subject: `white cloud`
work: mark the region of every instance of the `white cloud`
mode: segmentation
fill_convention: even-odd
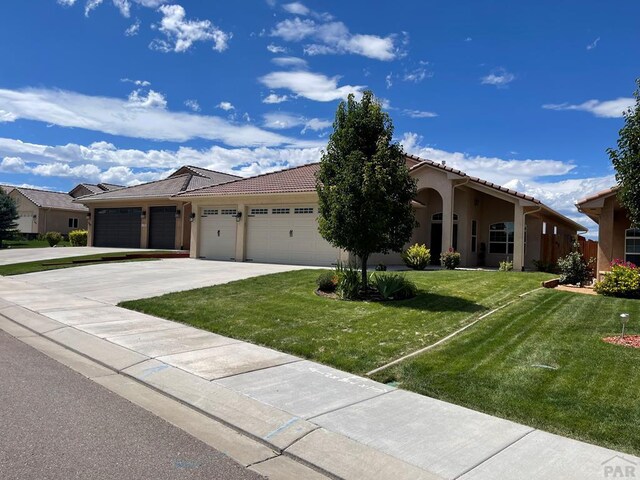
[[[294,57],[288,56],[290,57],[277,57],[272,59],[273,63],[281,67],[290,67],[296,69],[306,69],[308,65],[306,60],[298,57]]]
[[[439,116],[437,115],[439,114],[433,112],[417,110],[406,109],[402,111],[406,115],[412,118],[431,118]]]
[[[125,30],[125,36],[134,36],[138,34],[140,29],[141,24],[140,20],[137,20]]]
[[[294,3],[282,4],[282,8],[289,13],[296,15],[300,15],[305,16],[311,13],[310,9],[301,3],[299,2],[292,2]]]
[[[326,129],[332,125],[331,121],[316,118],[308,119],[302,116],[281,112],[274,112],[272,113],[268,113],[263,116],[264,120],[263,126],[267,128],[276,129],[290,129],[296,127],[303,126],[301,133],[305,134],[307,130],[317,131]]]
[[[216,146],[204,149],[181,147],[176,150],[153,150],[119,149],[109,142],[97,142],[86,146],[74,144],[51,146],[25,143],[19,140],[0,138],[0,156],[20,156],[24,161],[27,172],[34,175],[72,177],[87,181],[132,185],[165,177],[172,171],[187,164],[240,175],[253,175],[319,161],[323,145],[303,148],[227,148]]]
[[[269,52],[276,54],[284,53],[287,51],[284,47],[273,44],[270,44],[266,47]]]
[[[185,19],[186,13],[183,7],[179,5],[163,5],[158,9],[163,15],[161,22],[156,28],[165,35],[165,39],[156,39],[150,44],[150,48],[164,52],[184,52],[190,49],[195,42],[213,42],[213,50],[221,52],[228,48],[228,42],[232,34],[223,31],[214,25],[208,20],[189,20]]]
[[[17,116],[11,112],[3,110],[0,110],[0,123],[8,122],[12,122],[16,120]]]
[[[481,78],[481,84],[497,86],[498,87],[504,87],[516,79],[515,75],[509,72],[501,67],[494,70],[487,76]]]
[[[76,0],[57,0],[57,3],[63,6],[68,7],[72,6],[75,4]]]
[[[324,120],[316,118],[311,119],[307,120],[301,133],[304,134],[307,130],[318,131],[324,130],[332,126],[332,121]]]
[[[152,108],[165,109],[167,105],[166,98],[162,94],[151,89],[147,92],[146,97],[141,88],[130,93],[128,100],[128,106],[132,108],[138,108],[143,109]]]
[[[85,5],[84,13],[85,17],[88,17],[91,11],[98,7],[101,3],[102,4],[103,0],[87,0],[86,4]]]
[[[129,1],[130,0],[112,0],[113,4],[118,8],[120,12],[124,17],[128,18],[130,17],[130,13],[131,5]]]
[[[385,80],[386,88],[388,89],[392,87],[393,85],[393,75],[394,74],[390,73],[385,76]]]
[[[433,76],[424,68],[417,68],[413,70],[405,73],[402,80],[409,82],[418,83],[422,82],[425,78]]]
[[[281,95],[281,96],[274,93],[271,93],[261,101],[266,104],[278,104],[284,102],[288,100],[288,96],[286,95]]]
[[[28,171],[26,167],[25,162],[19,157],[13,157],[5,156],[0,163],[0,171],[8,173],[24,173]]]
[[[184,102],[185,106],[186,106],[192,110],[192,111],[197,112],[201,111],[201,108],[197,100],[193,99],[189,99]]]
[[[221,117],[182,112],[174,112],[160,108],[132,108],[127,100],[110,97],[91,96],[73,92],[50,89],[24,89],[18,90],[0,89],[0,110],[10,111],[16,118],[39,121],[63,127],[74,127],[135,138],[180,142],[198,138],[219,141],[232,146],[284,145],[302,145],[299,140],[286,137],[249,125],[236,125]],[[301,142],[306,146],[310,142]]]
[[[387,61],[395,59],[398,54],[395,45],[393,36],[382,37],[374,35],[352,34],[343,22],[332,22],[318,23],[310,19],[297,18],[280,21],[271,32],[271,36],[278,37],[286,41],[297,42],[308,39],[314,42],[304,47],[305,53],[309,55],[338,54],[355,54],[379,60]]]
[[[624,112],[635,105],[635,101],[634,98],[629,98],[621,97],[614,100],[602,101],[594,99],[586,101],[581,104],[570,104],[566,103],[558,104],[546,104],[541,107],[547,109],[560,111],[565,110],[572,110],[589,112],[590,113],[597,117],[608,118],[615,118],[622,117]]]
[[[217,106],[217,108],[219,108],[225,111],[227,111],[234,110],[235,108],[230,102],[226,101],[221,101]]]
[[[365,86],[360,86],[346,85],[338,87],[339,76],[330,78],[324,75],[318,73],[297,71],[287,72],[272,72],[260,78],[259,81],[269,88],[274,89],[286,89],[298,95],[311,100],[326,102],[343,99],[347,97],[349,93],[360,94]]]
[[[586,46],[586,50],[588,50],[588,51],[596,48],[600,40],[600,37],[597,37],[595,40]]]
[[[121,78],[120,81],[126,83],[132,83],[137,86],[144,87],[150,86],[151,82],[144,80],[134,80],[126,78]]]

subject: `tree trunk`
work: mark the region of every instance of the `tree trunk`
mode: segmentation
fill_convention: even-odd
[[[366,291],[368,287],[367,265],[367,263],[369,255],[367,254],[368,255],[363,255],[359,258],[361,258],[361,263],[362,283],[362,288]]]

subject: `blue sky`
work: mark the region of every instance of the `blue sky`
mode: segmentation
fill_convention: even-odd
[[[396,136],[408,152],[456,166],[466,172],[531,194],[593,228],[573,207],[574,200],[614,183],[605,148],[615,146],[623,109],[630,104],[635,80],[640,74],[640,26],[640,4],[636,1],[603,2],[599,1],[464,1],[454,2],[412,1],[285,2],[260,0],[236,2],[137,0],[5,0],[0,7],[4,21],[0,34],[0,183],[68,190],[79,181],[133,184],[160,178],[184,163],[248,175],[316,161],[330,134],[333,115],[341,97],[370,88],[380,98],[394,121]]]

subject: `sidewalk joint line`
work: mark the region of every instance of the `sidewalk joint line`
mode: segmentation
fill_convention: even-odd
[[[305,419],[308,421],[311,421],[321,416],[330,414],[343,409],[349,408],[355,405],[371,400],[375,399],[398,390],[397,388],[392,388],[394,389],[388,391],[382,392],[370,397],[364,399],[358,400],[348,404],[331,409],[325,412],[314,415]]]
[[[304,361],[304,359],[296,358],[296,359],[275,365],[271,365],[241,372],[228,375],[221,377],[219,377],[209,380],[209,382],[215,382],[219,380],[226,379],[246,374],[283,366]],[[224,387],[227,388],[229,387]]]

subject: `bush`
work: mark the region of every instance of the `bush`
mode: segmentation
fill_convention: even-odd
[[[429,263],[431,258],[430,251],[424,244],[414,244],[402,253],[402,258],[405,264],[409,267],[415,270],[424,270]]]
[[[533,263],[537,270],[541,272],[552,273],[557,273],[558,271],[558,267],[556,263],[552,262],[547,262],[540,260],[534,260]]]
[[[560,273],[560,284],[570,284],[582,286],[593,278],[593,275],[589,265],[595,261],[592,259],[588,262],[586,262],[580,253],[577,241],[574,245],[574,250],[566,256],[558,260],[558,266]]]
[[[499,263],[499,271],[513,271],[513,262],[508,260],[506,260]]]
[[[416,285],[402,275],[396,274],[376,273],[371,276],[370,280],[371,284],[378,292],[384,300],[393,299],[403,299],[410,298],[416,295],[417,291]]]
[[[449,251],[441,253],[440,260],[442,266],[448,269],[452,270],[459,266],[461,259],[460,253],[450,248]]]
[[[48,242],[51,248],[61,242],[63,238],[60,232],[48,232],[44,235],[44,239]]]
[[[336,291],[339,297],[344,300],[353,300],[359,298],[361,285],[361,271],[352,264],[345,265],[340,263],[336,267],[335,276],[336,274],[337,280]]]
[[[607,296],[621,297],[626,298],[640,298],[640,270],[634,266],[630,266],[614,264],[611,271],[604,276],[603,280],[595,284],[594,289],[597,293]]]
[[[375,270],[378,271],[385,271],[387,270],[387,266],[383,263],[379,263],[376,267]]]
[[[316,283],[320,291],[325,292],[334,292],[338,283],[338,278],[334,272],[324,272],[317,278]]]
[[[87,246],[87,238],[88,234],[87,230],[74,230],[68,233],[69,240],[72,246]]]

